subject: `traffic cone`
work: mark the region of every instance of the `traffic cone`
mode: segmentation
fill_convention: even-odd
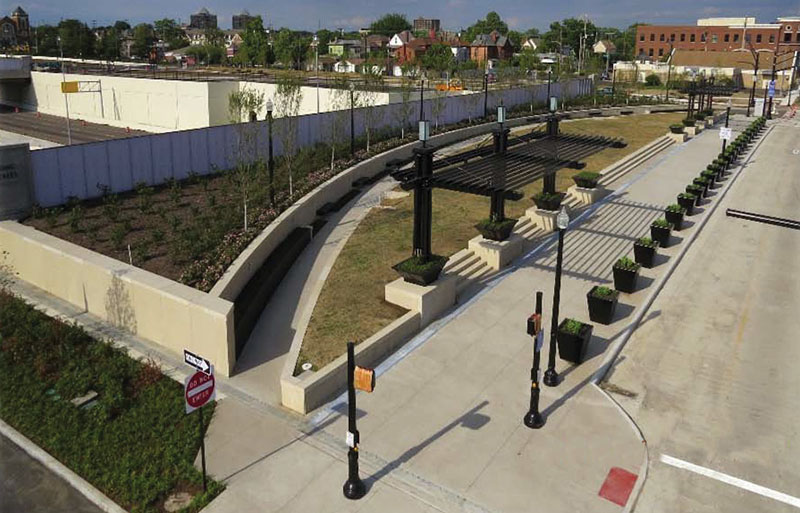
[[[125,131],[126,129],[126,133],[130,133],[131,131],[130,127],[127,127],[126,125]]]
[[[19,113],[20,111],[19,107],[15,107],[15,113]]]
[[[41,113],[37,111],[36,113],[36,117],[39,118],[41,118]]]
[[[87,122],[85,120],[81,120],[81,124],[84,128],[85,127],[87,126]]]

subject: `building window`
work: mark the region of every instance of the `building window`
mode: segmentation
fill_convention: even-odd
[[[681,33],[680,36],[680,41],[683,42],[685,41],[685,35],[686,37],[685,33]]]
[[[791,38],[792,34],[790,32],[786,32],[784,35],[784,42],[789,43],[791,42]]]
[[[761,34],[757,34],[756,37],[756,43],[761,43],[762,41],[762,36]]]
[[[670,41],[673,42],[675,41],[675,35],[673,32],[670,36]]]
[[[718,41],[718,36],[716,34],[712,34],[711,41],[711,43],[717,43]]]
[[[796,35],[796,40],[799,44],[800,42],[800,33],[799,31]]]
[[[724,42],[729,42],[730,40],[730,34],[726,33],[725,35],[724,33]]]
[[[665,41],[665,34],[661,33],[663,34],[660,34],[660,41],[663,42]]]
[[[655,35],[656,34],[652,33],[650,35],[650,40],[651,42],[655,41]]]
[[[659,57],[662,57],[664,52],[663,48],[659,48],[659,52],[658,53]]]
[[[653,57],[654,52],[653,48],[650,48],[649,51],[649,56]]]
[[[691,34],[690,37],[690,42],[692,42],[692,43],[696,41],[696,36],[695,34]]]
[[[769,42],[771,43],[775,43],[775,35],[773,34],[772,33],[769,37]]]
[[[639,51],[637,55],[641,55],[645,53],[644,48],[641,48],[640,46]]]
[[[734,34],[733,39],[734,42],[738,42],[739,40],[739,34]]]
[[[706,42],[706,33],[701,33],[701,36],[700,41],[702,42]]]
[[[645,40],[645,36],[646,35],[642,34],[640,36],[640,42],[644,42]]]

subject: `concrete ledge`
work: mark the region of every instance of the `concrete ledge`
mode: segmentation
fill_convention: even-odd
[[[420,323],[423,328],[456,303],[456,285],[459,277],[452,275],[448,275],[443,273],[432,285],[424,286],[409,283],[400,278],[385,285],[385,298],[387,302],[415,312],[420,313]]]
[[[95,487],[67,467],[5,422],[0,419],[0,433],[18,446],[30,456],[64,480],[73,488],[79,492],[102,511],[106,513],[127,513],[123,509]]]
[[[712,116],[711,118],[707,118],[703,121],[705,121],[705,127],[708,128],[712,128],[715,124],[715,120]]]
[[[506,241],[495,241],[487,239],[480,235],[472,239],[468,243],[468,249],[474,252],[480,259],[488,264],[490,268],[496,271],[500,270],[505,267],[522,253],[524,245],[524,239],[516,233],[512,233]]]
[[[284,406],[298,413],[305,414],[317,408],[343,391],[346,385],[346,373],[347,355],[343,354],[318,371],[293,377],[296,356],[287,358],[281,377],[281,401]],[[360,365],[370,367],[375,366],[405,343],[410,337],[420,329],[420,313],[412,311],[405,314],[371,337],[358,344],[355,349],[355,355]]]
[[[702,132],[705,128],[705,122],[703,121],[699,122],[696,122],[695,127],[695,134],[698,134]]]
[[[692,137],[696,136],[699,132],[697,125],[693,126],[684,127],[684,132],[688,137]]]
[[[590,205],[599,201],[610,192],[598,184],[598,186],[594,188],[585,188],[574,185],[567,189],[567,195],[574,197],[584,205]]]
[[[200,354],[212,362],[219,373],[229,377],[235,362],[235,348],[233,303],[209,295],[198,290],[105,256],[13,221],[2,221],[0,225],[0,247],[9,254],[8,262],[20,279],[103,320],[116,327],[154,342],[177,356],[185,348]]]
[[[532,207],[527,209],[525,215],[532,220],[531,221],[542,229],[547,232],[556,231],[556,217],[559,211],[553,211],[541,209],[537,207]]]
[[[674,133],[670,131],[670,132],[667,133],[667,137],[668,137],[676,143],[678,144],[682,144],[684,142],[688,139],[687,133],[684,132],[679,134]]]

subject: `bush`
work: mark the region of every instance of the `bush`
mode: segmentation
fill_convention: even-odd
[[[659,76],[654,74],[651,74],[646,76],[645,80],[645,84],[648,86],[661,86],[662,82]]]
[[[658,228],[669,228],[671,227],[669,223],[664,218],[660,218],[655,220],[650,225]]]
[[[669,212],[685,214],[686,210],[686,209],[678,204],[671,204],[665,209]]]
[[[595,188],[601,176],[599,172],[583,171],[576,174],[572,177],[575,182],[579,187],[590,188]]]
[[[637,240],[637,244],[647,247],[651,248],[655,248],[656,246],[655,242],[649,237],[642,237]]]
[[[599,286],[593,291],[593,296],[604,299],[613,297],[617,294],[615,290],[608,287],[603,286]]]
[[[668,127],[672,133],[679,134],[683,133],[683,131],[684,125],[679,123],[680,124],[672,124]]]
[[[640,268],[640,264],[637,263],[626,256],[621,258],[617,260],[613,267],[615,267],[626,270],[634,271]]]
[[[695,120],[692,118],[686,118],[682,120],[682,124],[687,127],[690,127],[695,126]]]
[[[561,326],[562,331],[574,335],[579,335],[584,324],[577,320],[571,318],[567,318]]]

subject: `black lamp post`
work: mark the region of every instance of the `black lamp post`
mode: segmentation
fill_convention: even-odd
[[[424,119],[424,77],[420,79],[420,103],[419,116],[419,120],[421,123]]]
[[[569,223],[569,216],[563,206],[556,219],[559,234],[557,258],[552,313],[549,351],[548,358],[548,367],[544,375],[544,384],[551,387],[557,386],[559,382],[558,374],[555,368],[557,333],[559,321],[559,309],[563,252],[564,233]]]
[[[354,98],[355,84],[351,82],[349,86],[350,92],[350,143],[350,152],[352,158],[355,152],[355,144],[354,121]]]
[[[732,102],[730,98],[727,103],[726,113],[725,124],[725,128],[729,128],[729,119],[731,108]],[[722,146],[722,151],[724,154],[726,147],[727,139],[723,139]]]
[[[268,127],[268,166],[270,189],[270,203],[273,207],[275,203],[274,184],[274,169],[273,146],[273,103],[269,98],[266,103]]]
[[[548,75],[547,90],[547,102],[550,102],[551,94],[551,87],[552,65],[555,61],[549,58],[541,59],[541,63],[549,65],[547,71]]]
[[[484,74],[484,118],[488,118],[488,84],[489,80],[488,79],[489,76],[488,71],[488,67]]]
[[[358,465],[358,453],[359,433],[356,426],[356,395],[354,379],[355,369],[354,346],[354,342],[347,342],[347,349],[348,358],[347,363],[347,382],[348,404],[348,431],[347,440],[349,448],[348,451],[348,478],[343,487],[343,493],[346,498],[353,500],[357,500],[363,497],[366,493],[366,489],[365,485],[359,476]]]
[[[536,296],[536,312],[533,319],[529,319],[528,326],[528,333],[534,337],[534,346],[533,365],[531,369],[531,392],[529,410],[522,420],[527,427],[534,429],[540,429],[545,423],[544,419],[539,411],[539,402],[540,390],[539,386],[540,354],[542,345],[543,335],[541,328],[542,300],[544,294],[540,291],[537,291]]]

